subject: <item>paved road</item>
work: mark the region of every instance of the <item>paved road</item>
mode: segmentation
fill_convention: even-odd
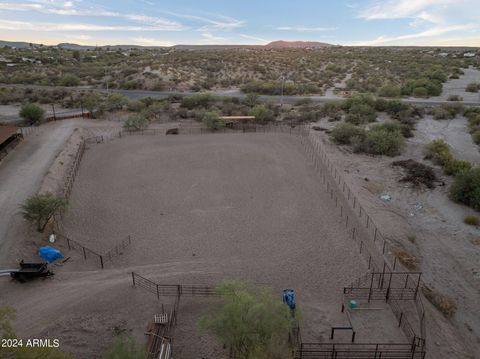
[[[130,99],[140,99],[149,97],[156,98],[165,98],[172,95],[192,96],[199,93],[191,92],[152,91],[140,90],[127,90],[116,89],[108,91],[111,93],[120,93],[126,96]],[[320,96],[316,95],[312,96],[282,96],[273,96],[263,95],[259,98],[264,101],[275,102],[294,103],[299,100],[308,97],[314,102],[318,103],[322,103],[334,101],[342,101],[346,98],[338,96]],[[438,99],[401,98],[400,101],[406,103],[414,105],[437,106],[445,104],[451,104],[456,102]],[[245,94],[237,90],[222,90],[218,91],[212,91],[206,92],[214,95],[228,97],[234,97],[242,99],[246,97]],[[14,84],[12,85],[2,85],[2,87],[39,88],[37,89],[53,89],[54,87],[47,86]],[[77,91],[92,91],[102,93],[107,93],[107,89],[102,89],[83,87],[73,87],[63,89]],[[457,102],[467,106],[480,106],[480,99],[477,101],[467,101]]]
[[[43,125],[35,132],[27,136],[23,142],[9,155],[0,163],[0,264],[4,260],[18,231],[22,224],[23,220],[18,206],[27,198],[38,191],[44,177],[54,160],[75,127],[76,120],[65,120],[65,121]]]

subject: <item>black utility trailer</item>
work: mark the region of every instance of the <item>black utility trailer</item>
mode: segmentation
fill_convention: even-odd
[[[48,269],[48,263],[26,263],[22,261],[20,264],[20,268],[16,270],[10,271],[10,275],[13,279],[17,280],[22,283],[35,278],[42,277],[49,277],[55,274]]]

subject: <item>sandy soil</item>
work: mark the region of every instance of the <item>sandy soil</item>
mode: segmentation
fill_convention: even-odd
[[[459,79],[451,79],[443,84],[443,90],[441,96],[432,97],[429,99],[434,100],[447,100],[450,95],[458,95],[463,98],[464,101],[480,101],[480,93],[476,93],[466,92],[465,90],[468,84],[475,82],[476,83],[480,83],[480,70],[471,67],[467,69],[463,69],[464,74],[459,76]]]
[[[455,317],[451,321],[445,320],[438,311],[428,304],[427,311],[430,315],[427,324],[428,335],[427,350],[435,358],[451,357],[460,358],[472,358],[473,353],[480,352],[480,311],[477,303],[480,293],[480,249],[478,245],[479,229],[463,224],[463,218],[467,215],[475,214],[473,210],[453,203],[448,198],[448,185],[452,182],[451,178],[444,176],[440,168],[435,169],[438,175],[447,185],[430,190],[424,188],[416,189],[407,184],[397,182],[404,175],[399,169],[391,166],[392,158],[353,154],[345,148],[331,144],[326,134],[317,132],[316,136],[320,137],[326,144],[332,160],[338,168],[343,169],[345,178],[353,190],[357,192],[363,205],[387,237],[399,248],[414,254],[419,258],[424,280],[430,286],[454,299],[458,307]],[[442,138],[453,147],[453,151],[458,157],[478,163],[480,158],[477,147],[466,130],[466,120],[461,118],[450,121],[437,121],[427,118],[418,123],[414,138],[408,140],[403,154],[394,160],[412,158],[423,163],[423,149],[425,144],[435,138]],[[379,198],[383,194],[389,194],[393,199],[387,203]]]
[[[98,264],[87,261],[86,265],[77,252],[68,252],[73,257],[65,266],[56,268],[57,274],[54,279],[21,286],[0,282],[7,290],[0,305],[11,305],[18,309],[17,332],[24,336],[46,335],[60,337],[65,350],[77,353],[79,358],[93,358],[107,348],[115,334],[112,327],[123,328],[140,340],[151,316],[158,311],[158,305],[151,301],[153,295],[131,287],[128,272],[132,270],[161,283],[204,284],[214,285],[226,278],[238,278],[269,286],[277,293],[289,286],[297,291],[299,305],[306,319],[301,327],[304,341],[327,340],[331,325],[345,324],[346,318],[340,311],[342,289],[367,269],[357,252],[356,244],[350,242],[343,224],[329,214],[332,203],[306,159],[300,144],[294,137],[285,135],[233,134],[167,137],[161,136],[133,136],[91,146],[86,153],[72,193],[70,209],[64,220],[64,228],[68,235],[99,251],[107,250],[127,235],[132,235],[135,242],[119,257],[114,259],[103,272],[98,270]],[[196,319],[207,306],[207,302],[186,301],[182,304],[175,342],[179,348],[176,353],[180,358],[207,357],[220,357],[225,354],[222,348],[197,331]],[[379,332],[371,332],[370,339],[374,341],[390,336],[396,339],[398,332],[393,325],[389,333],[382,332],[389,322],[387,316],[386,325],[379,326]],[[30,299],[18,301],[31,291],[41,306],[35,308]],[[96,130],[100,133],[106,130],[99,125]]]

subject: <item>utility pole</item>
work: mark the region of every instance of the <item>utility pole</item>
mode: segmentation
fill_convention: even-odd
[[[52,103],[53,116],[54,120],[55,122],[56,120],[56,116],[54,104]]]
[[[109,92],[109,84],[107,74],[107,69],[105,69],[106,86],[107,94],[108,96]]]
[[[284,75],[283,75],[279,78],[282,80],[281,89],[281,107],[283,107],[284,97],[284,89],[285,81],[286,79]]]

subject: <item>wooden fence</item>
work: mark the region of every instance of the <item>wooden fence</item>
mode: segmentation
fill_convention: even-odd
[[[78,172],[80,165],[82,159],[85,151],[85,141],[81,141],[76,153],[71,167],[66,177],[64,186],[63,191],[64,197],[68,200],[72,191],[74,182]]]

